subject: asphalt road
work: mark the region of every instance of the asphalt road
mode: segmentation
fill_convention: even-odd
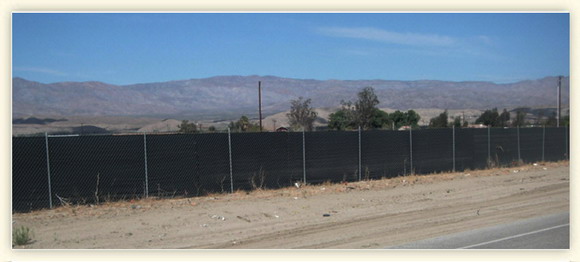
[[[549,215],[522,220],[516,222],[479,229],[467,231],[449,235],[407,243],[402,245],[387,247],[389,249],[569,249],[569,212]]]

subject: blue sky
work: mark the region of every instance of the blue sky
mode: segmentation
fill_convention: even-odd
[[[569,75],[569,13],[373,13],[226,13],[220,14],[198,13],[13,13],[13,76],[46,83],[65,81],[100,81],[113,84],[128,84],[200,78],[222,75],[271,75],[291,78],[356,80],[365,79],[408,80],[490,81],[501,83],[559,75]]]

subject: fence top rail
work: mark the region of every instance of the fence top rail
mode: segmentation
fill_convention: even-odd
[[[215,132],[182,133],[178,132],[130,132],[108,133],[97,133],[75,134],[48,134],[48,137],[87,137],[110,136],[122,136],[149,135],[153,136],[176,135],[200,135],[223,134],[227,134],[227,132],[217,131]],[[302,133],[302,131],[276,132],[266,131],[268,132],[232,132],[232,134],[279,134],[298,133]],[[304,133],[356,133],[360,132],[356,129],[354,130],[334,130],[312,131],[307,131]],[[361,132],[383,132],[387,133],[392,132],[408,132],[408,130],[373,129],[361,130]],[[39,133],[37,134],[30,134],[13,136],[13,138],[38,137],[45,137],[46,133]],[[446,130],[451,131],[452,127],[446,128],[423,128],[413,129],[413,131]],[[514,130],[518,127],[491,127],[492,130]],[[456,131],[461,130],[487,130],[487,128],[465,128],[455,128]],[[540,126],[531,127],[527,126],[523,126],[519,129],[542,129],[544,127]],[[570,128],[567,126],[563,126],[561,127],[545,127],[546,129],[553,129],[553,130]]]
[[[72,134],[68,135],[46,135],[49,137],[77,137],[81,135],[78,134]]]

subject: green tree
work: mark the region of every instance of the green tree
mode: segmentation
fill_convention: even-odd
[[[304,99],[300,96],[299,99],[291,101],[291,106],[290,111],[287,115],[289,122],[290,126],[294,129],[298,129],[299,127],[303,128],[308,131],[313,131],[313,124],[317,117],[317,114],[311,106],[311,99],[302,100]]]
[[[345,110],[341,109],[333,113],[330,114],[329,119],[328,127],[332,129],[339,130],[346,130],[351,128],[355,125],[351,118],[349,118],[349,113]]]
[[[371,129],[372,128],[390,128],[391,126],[391,121],[388,113],[385,112],[379,109],[377,109],[373,112],[370,124]]]
[[[406,119],[407,118],[405,114],[405,113],[402,112],[398,110],[389,115],[390,117],[391,122],[394,123],[395,128],[398,129],[402,126],[405,125]]]
[[[507,127],[510,119],[510,114],[505,108],[502,113],[499,116],[497,121],[497,125],[500,127]]]
[[[329,128],[340,130],[351,129],[357,129],[359,126],[364,129],[375,128],[380,128],[389,123],[389,119],[387,113],[377,108],[379,101],[372,87],[364,87],[357,95],[358,99],[354,103],[350,101],[341,101],[341,109],[334,113],[330,117]]]
[[[364,129],[368,129],[371,127],[371,123],[378,109],[376,106],[379,104],[378,98],[374,92],[374,89],[371,87],[365,87],[362,91],[358,93],[358,99],[354,104],[356,115],[356,123]]]
[[[214,133],[212,132],[216,132],[216,130],[215,126],[209,126],[208,131]]]
[[[438,116],[430,119],[429,127],[432,128],[444,128],[448,127],[448,113],[446,109],[444,112],[443,112]]]
[[[480,116],[476,121],[475,123],[478,124],[483,124],[487,126],[491,126],[494,127],[498,126],[498,121],[499,115],[497,109],[498,108],[495,108],[491,110],[487,110],[483,113]]]
[[[421,118],[420,119],[420,115],[413,110],[408,110],[406,113],[406,121],[405,125],[408,125],[414,127],[412,128],[416,128],[418,127],[418,123]]]
[[[517,112],[516,110],[516,116],[513,122],[512,121],[512,126],[516,127],[520,126],[520,127],[525,125],[525,119],[526,113],[522,111],[518,110]]]
[[[457,116],[453,118],[453,126],[457,128],[466,127],[468,126],[467,122],[462,123],[461,121],[461,117],[459,116]]]
[[[238,132],[255,132],[259,131],[259,126],[257,125],[252,124],[247,116],[243,115],[242,115],[238,121],[234,122],[230,122],[230,126],[229,124],[230,129],[234,130]]]
[[[196,133],[197,131],[197,125],[196,127],[195,123],[189,123],[189,121],[187,120],[182,120],[182,122],[179,126],[178,124],[179,132],[182,133],[187,133],[185,134],[192,133]]]
[[[356,115],[353,108],[349,108],[348,103],[344,103],[342,108],[334,113],[330,114],[329,119],[328,127],[331,129],[340,130],[351,130],[359,128],[356,121]],[[391,120],[389,114],[379,109],[375,109],[371,116],[370,124],[370,128],[391,128]]]
[[[245,132],[250,126],[250,122],[247,116],[243,115],[244,116],[241,116],[237,123],[237,126],[240,131]]]
[[[389,115],[390,123],[394,125],[397,130],[403,126],[410,126],[417,129],[420,118],[420,116],[413,110],[409,110],[406,112],[402,112],[398,110]]]
[[[252,124],[247,116],[243,115],[242,115],[239,120],[235,122],[231,121],[229,125],[228,126],[232,132],[255,132],[259,131],[259,126],[257,125]]]

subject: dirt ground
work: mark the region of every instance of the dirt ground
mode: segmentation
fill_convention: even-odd
[[[13,214],[12,228],[27,226],[33,231],[33,243],[14,247],[20,249],[209,249],[228,248],[251,249],[316,249],[320,248],[349,249],[379,248],[432,237],[569,210],[569,162],[545,163],[508,168],[417,176],[408,176],[389,179],[342,184],[326,184],[220,195],[164,200],[151,199],[110,203],[94,206],[72,206],[26,213]]]

